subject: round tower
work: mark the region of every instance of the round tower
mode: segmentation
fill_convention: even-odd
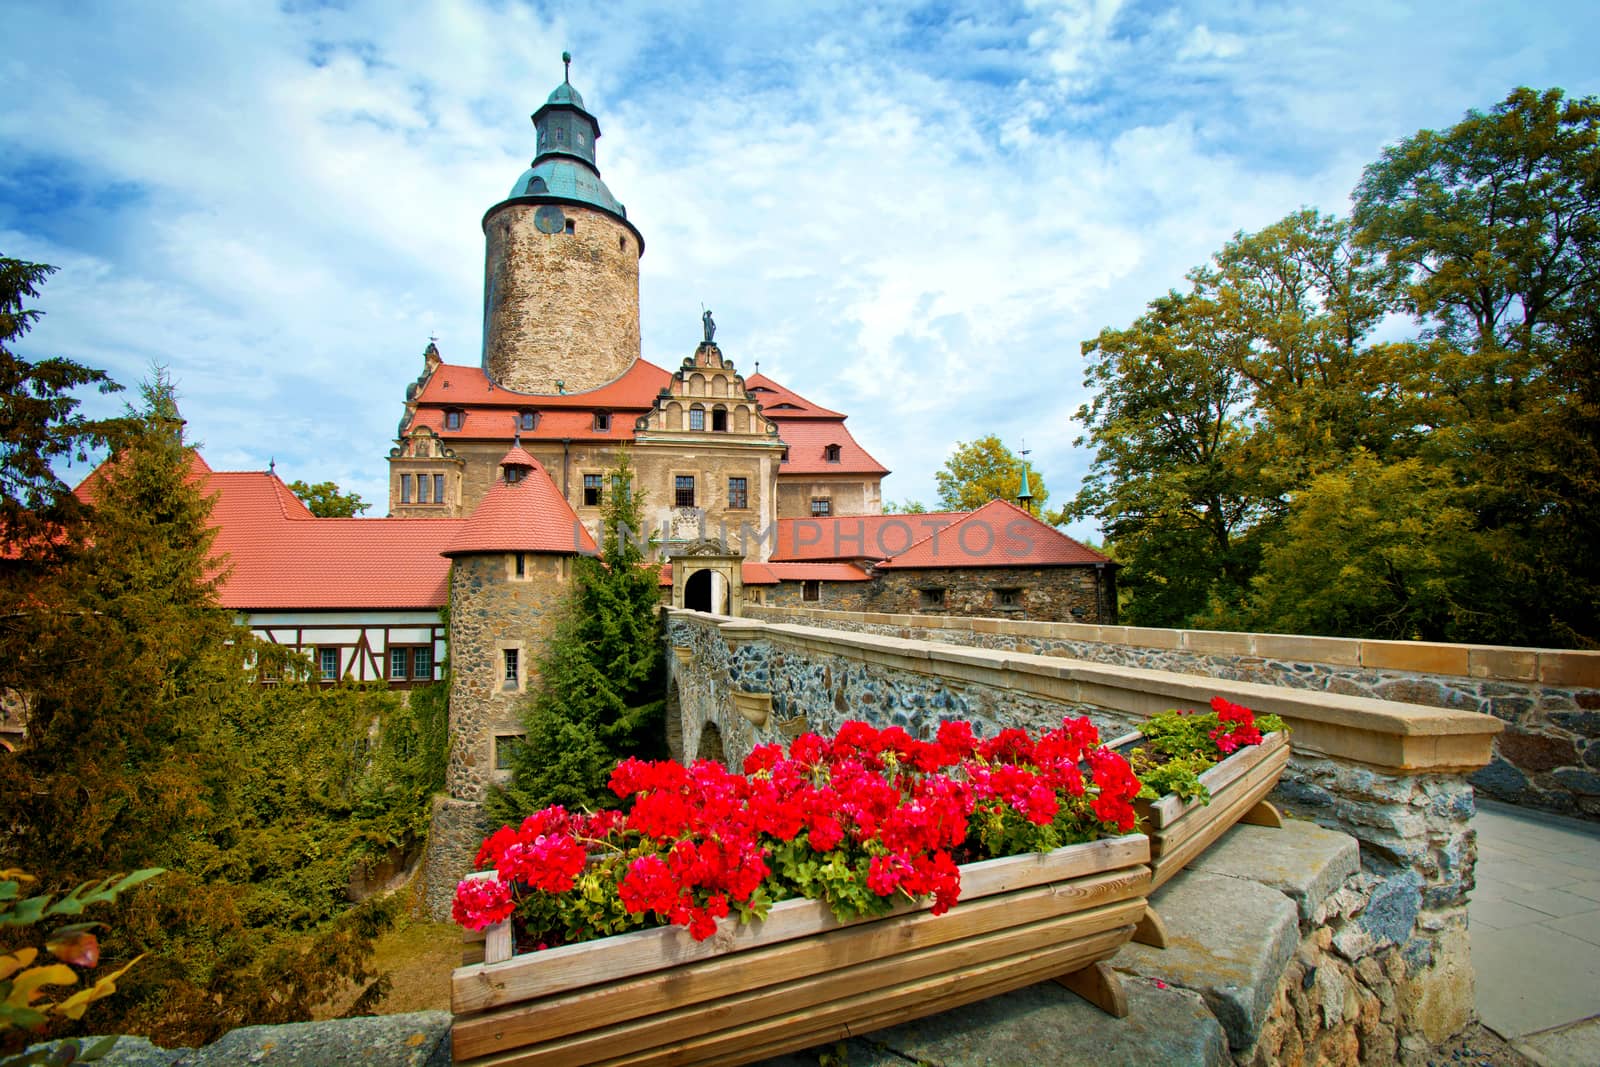
[[[600,128],[576,89],[565,79],[533,115],[538,153],[504,200],[489,209],[483,220],[486,250],[483,368],[492,382],[505,389],[530,394],[576,393],[595,388],[622,376],[640,357],[639,264],[644,239],[601,179],[594,157]]]

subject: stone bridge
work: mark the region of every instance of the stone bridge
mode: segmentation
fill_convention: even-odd
[[[671,660],[669,735],[678,758],[714,757],[736,766],[756,744],[784,741],[808,730],[827,734],[854,717],[928,737],[941,719],[967,718],[981,735],[1014,725],[1034,729],[1056,725],[1064,715],[1087,715],[1110,736],[1165,708],[1204,708],[1215,694],[1286,719],[1295,753],[1273,798],[1288,812],[1359,846],[1359,865],[1341,858],[1337,842],[1316,843],[1317,860],[1291,877],[1307,904],[1298,934],[1242,949],[1251,959],[1279,961],[1253,978],[1253,1008],[1211,1005],[1237,1061],[1277,1026],[1294,1030],[1289,961],[1296,960],[1293,982],[1313,982],[1319,966],[1348,993],[1352,1029],[1357,1004],[1378,1003],[1398,1045],[1418,1050],[1460,1031],[1472,1020],[1474,985],[1465,915],[1476,855],[1472,774],[1490,766],[1503,713],[1514,707],[1574,726],[1591,701],[1600,655],[1344,641],[1243,634],[1210,634],[945,617],[891,616],[749,607],[740,619],[671,608],[666,628]],[[1588,736],[1572,744],[1581,756],[1591,753]],[[1287,856],[1298,852],[1286,837],[1259,842],[1281,841]],[[1572,808],[1590,795],[1573,792]]]

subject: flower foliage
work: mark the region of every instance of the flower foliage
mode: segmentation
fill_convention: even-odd
[[[945,722],[932,742],[912,738],[904,729],[847,721],[833,739],[805,733],[785,748],[774,744],[755,748],[739,774],[706,759],[687,767],[668,761],[623,760],[612,773],[609,787],[624,803],[622,810],[575,814],[555,805],[497,831],[484,841],[476,862],[496,874],[465,879],[457,890],[453,916],[466,928],[481,929],[517,913],[528,943],[541,948],[658,924],[684,925],[698,941],[712,936],[721,917],[761,918],[774,901],[796,897],[824,900],[841,921],[888,912],[901,900],[931,898],[934,915],[948,910],[960,897],[960,862],[1055,848],[1133,829],[1138,782],[1124,757],[1102,747],[1096,727],[1080,717],[1036,738],[1016,728],[979,740],[967,722]]]
[[[1143,786],[1140,796],[1151,800],[1172,792],[1183,798],[1209,800],[1209,794],[1198,776],[1243,747],[1261,744],[1265,733],[1287,731],[1284,722],[1276,715],[1256,716],[1251,709],[1215,695],[1209,713],[1189,713],[1172,709],[1149,718],[1140,729],[1145,741],[1129,753],[1129,759]]]

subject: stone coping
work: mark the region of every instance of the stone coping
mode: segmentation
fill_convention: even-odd
[[[1098,625],[954,616],[869,613],[762,605],[750,608],[772,617],[826,620],[924,630],[959,630],[1020,637],[1113,644],[1214,655],[1228,655],[1383,670],[1394,670],[1556,686],[1600,688],[1600,652],[1520,647]]]
[[[1293,749],[1361,763],[1391,773],[1464,773],[1488,764],[1494,738],[1504,727],[1498,719],[1485,714],[1180,673],[1105,664],[1050,655],[1001,651],[925,640],[672,610],[673,615],[715,623],[731,645],[761,640],[936,677],[950,684],[982,684],[1055,701],[1087,704],[1145,718],[1171,708],[1203,710],[1216,695],[1283,718],[1290,725]]]

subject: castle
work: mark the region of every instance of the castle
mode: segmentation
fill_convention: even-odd
[[[889,472],[850,435],[844,414],[811,402],[762,374],[742,375],[716,342],[713,315],[704,313],[694,350],[670,371],[642,358],[638,308],[643,235],[600,177],[595,150],[601,127],[567,79],[532,116],[538,149],[531,165],[483,218],[486,250],[483,348],[479,366],[449,364],[430,342],[389,453],[389,508],[383,519],[316,519],[273,472],[215,472],[198,460],[193,474],[214,497],[215,548],[230,564],[219,595],[263,638],[304,651],[322,682],[381,681],[398,689],[437,681],[448,651],[451,683],[450,797],[468,819],[507,760],[508,746],[521,730],[517,712],[565,594],[573,556],[593,551],[606,493],[641,493],[647,524],[662,559],[662,595],[678,605],[735,615],[748,603],[1096,622],[1115,621],[1114,564],[1005,500],[966,513],[883,515],[880,480]],[[636,474],[632,487],[608,484],[624,446]]]

